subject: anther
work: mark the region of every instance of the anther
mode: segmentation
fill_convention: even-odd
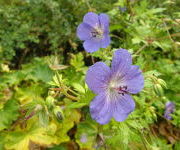
[[[127,94],[128,93],[127,88],[127,86],[121,86],[118,88],[115,89],[118,90],[118,94],[122,94],[124,97],[125,92]]]

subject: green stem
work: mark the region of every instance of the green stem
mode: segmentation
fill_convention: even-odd
[[[147,44],[143,45],[134,55],[140,54],[139,53],[143,50],[145,50],[143,49],[147,47]]]
[[[66,86],[62,85],[62,84],[59,77],[58,71],[56,71],[56,75],[59,83],[59,87],[60,87],[63,94],[67,97],[73,100],[78,101],[79,99],[78,98],[71,95],[66,92],[69,90]]]
[[[68,90],[72,93],[78,96],[80,94],[77,93],[73,90],[67,87],[67,91]]]

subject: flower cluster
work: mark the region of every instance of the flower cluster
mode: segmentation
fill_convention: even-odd
[[[175,108],[175,104],[174,103],[169,101],[169,102],[166,103],[165,107],[165,111],[164,116],[167,120],[171,120],[172,119],[171,114],[174,112]]]
[[[88,86],[93,92],[97,94],[90,104],[90,113],[92,118],[101,124],[105,124],[109,122],[111,118],[114,118],[115,120],[120,122],[125,120],[128,116],[135,108],[135,103],[130,94],[136,94],[142,90],[144,86],[144,79],[141,71],[138,66],[132,64],[132,59],[131,55],[127,50],[123,49],[118,49],[120,50],[115,51],[112,61],[111,67],[108,67],[105,63],[101,62],[97,62],[88,69],[86,76],[86,82]],[[87,52],[92,52],[96,51],[100,48],[106,48],[110,44],[109,29],[109,19],[106,14],[102,14],[98,15],[94,13],[90,12],[84,16],[83,23],[80,24],[77,29],[77,35],[80,39],[84,41],[83,46]]]

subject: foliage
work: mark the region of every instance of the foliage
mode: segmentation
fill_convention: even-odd
[[[19,110],[18,105],[18,103],[14,100],[10,99],[12,100],[9,100],[5,103],[3,107],[0,111],[0,115],[2,116],[0,119],[0,131],[4,129],[7,129],[9,126],[10,128],[10,126],[14,120],[16,120],[18,116],[18,108]]]
[[[42,148],[50,150],[83,149],[91,150],[95,149],[122,150],[150,149],[169,150],[173,149],[178,150],[180,147],[179,139],[180,125],[179,97],[180,85],[180,77],[179,73],[180,67],[180,45],[179,41],[180,31],[179,27],[180,23],[179,1],[173,0],[162,0],[156,1],[140,0],[65,0],[1,0],[0,7],[0,150],[33,150]],[[133,64],[139,65],[143,72],[145,80],[145,87],[141,93],[133,96],[136,103],[136,110],[123,122],[117,122],[113,119],[109,124],[103,125],[97,124],[90,116],[89,109],[89,105],[95,94],[90,91],[85,83],[85,74],[89,66],[100,60],[104,61],[109,66],[114,52],[117,48],[124,48],[129,50],[133,57]],[[82,47],[82,43],[76,38],[76,28],[82,20],[84,14],[89,11],[93,11],[97,13],[106,12],[110,17],[111,45],[105,49],[101,49],[94,53],[90,54],[85,52]],[[176,109],[172,116],[173,120],[167,120],[163,117],[166,101],[171,101],[175,103]],[[125,11],[120,10],[118,6],[126,7]]]

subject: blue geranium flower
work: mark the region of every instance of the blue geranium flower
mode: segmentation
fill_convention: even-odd
[[[112,117],[117,121],[121,122],[125,120],[129,114],[133,111],[135,107],[135,103],[132,98],[130,94],[135,94],[141,91],[144,86],[144,79],[142,75],[141,71],[138,66],[132,65],[132,58],[130,54],[127,50],[123,49],[122,49],[115,51],[112,62],[111,67],[111,68],[106,65],[106,64],[102,62],[98,62],[91,66],[87,72],[86,77],[86,82],[88,86],[93,92],[97,94],[97,95],[90,104],[90,109],[91,117],[99,123],[101,124],[105,124],[109,122]]]
[[[171,120],[172,119],[171,114],[174,112],[175,108],[175,104],[174,103],[169,101],[169,102],[166,103],[164,116],[167,120]]]
[[[77,35],[79,38],[79,39],[84,41],[83,46],[84,47],[86,51],[91,53],[96,51],[100,48],[105,48],[110,44],[109,29],[109,18],[106,14],[100,13],[102,14],[98,15],[92,12],[90,12],[86,14],[83,19],[83,23],[80,24],[77,29]]]

